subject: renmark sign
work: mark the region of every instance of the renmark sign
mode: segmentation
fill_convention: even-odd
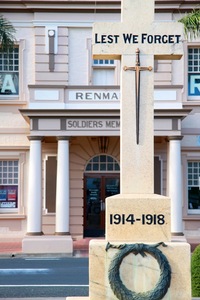
[[[69,91],[69,102],[70,100],[73,101],[119,101],[120,99],[120,94],[119,90],[81,90],[79,91]]]

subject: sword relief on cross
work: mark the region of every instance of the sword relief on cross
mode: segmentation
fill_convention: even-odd
[[[140,57],[139,55],[140,51],[138,47],[136,50],[136,64],[134,67],[130,67],[124,66],[123,70],[125,71],[129,70],[131,71],[135,71],[135,86],[136,104],[136,143],[139,144],[139,136],[140,112],[140,71],[144,71],[149,70],[147,71],[152,71],[153,68],[151,66],[147,67],[144,67],[140,66]]]

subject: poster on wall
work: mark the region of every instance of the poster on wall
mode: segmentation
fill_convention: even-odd
[[[17,198],[18,186],[0,186],[0,208],[17,208]]]
[[[1,190],[0,191],[0,201],[6,201],[7,193],[7,191],[3,189]]]
[[[9,189],[8,192],[8,201],[16,201],[16,190],[14,189]]]

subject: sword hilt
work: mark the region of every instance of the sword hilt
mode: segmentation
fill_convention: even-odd
[[[138,47],[136,50],[136,66],[140,66],[140,60],[139,55],[140,51]]]

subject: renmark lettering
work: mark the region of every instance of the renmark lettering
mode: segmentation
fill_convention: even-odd
[[[119,96],[118,93],[114,92],[76,92],[76,100],[119,100]]]

